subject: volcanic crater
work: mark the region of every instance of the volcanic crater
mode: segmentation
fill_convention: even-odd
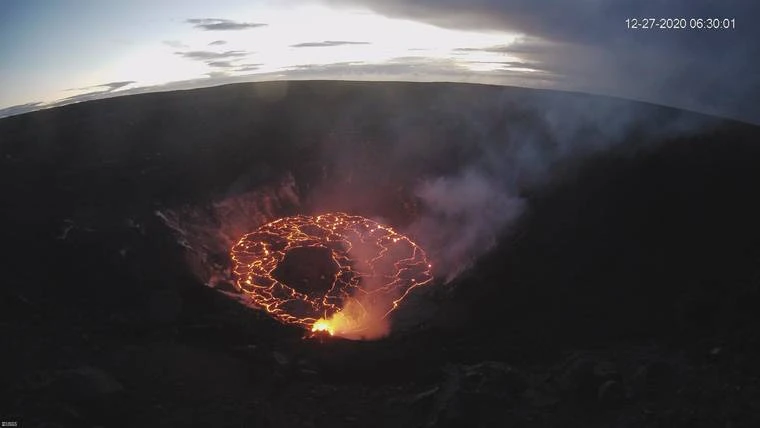
[[[31,426],[188,426],[192,425],[378,427],[539,426],[760,426],[759,352],[760,322],[760,211],[755,184],[760,183],[759,127],[659,106],[581,94],[468,84],[321,82],[262,82],[121,97],[71,105],[0,119],[0,237],[3,243],[0,329],[9,342],[1,368],[0,416]],[[304,339],[304,326],[283,323],[216,284],[235,282],[230,250],[243,236],[279,218],[341,211],[380,220],[419,244],[429,256],[435,281],[416,289],[389,318],[389,333],[377,340]],[[295,245],[272,270],[274,279],[311,297],[323,296],[338,268],[328,249]],[[274,100],[259,96],[274,91],[284,95]],[[396,328],[408,317],[410,328]]]

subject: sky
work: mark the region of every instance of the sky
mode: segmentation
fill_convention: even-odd
[[[330,0],[219,0],[215,1],[141,0],[0,0],[0,117],[91,99],[148,92],[203,87],[235,82],[292,79],[455,81],[565,90],[614,96],[683,108],[760,124],[760,3],[753,0]],[[732,20],[728,29],[629,29],[625,20],[629,18],[683,18]]]

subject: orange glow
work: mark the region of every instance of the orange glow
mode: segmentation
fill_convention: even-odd
[[[331,323],[326,320],[319,319],[321,320],[316,321],[312,327],[311,331],[315,333],[322,332],[326,332],[331,336],[335,334],[335,330]]]
[[[324,332],[332,335],[350,338],[376,338],[387,334],[388,316],[414,288],[432,282],[431,267],[423,250],[409,239],[390,228],[363,217],[339,213],[332,213],[316,216],[297,216],[283,218],[264,225],[254,232],[244,235],[231,250],[237,288],[250,298],[253,305],[262,309],[282,323],[297,325],[313,333]],[[275,278],[275,271],[291,250],[305,248],[327,250],[337,270],[331,280],[327,278],[326,292],[315,295],[307,290],[300,290]]]

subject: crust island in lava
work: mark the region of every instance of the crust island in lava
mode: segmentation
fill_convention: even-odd
[[[431,267],[423,250],[408,238],[383,225],[363,217],[341,213],[331,213],[315,216],[301,215],[279,219],[243,236],[231,250],[237,287],[259,307],[281,322],[300,326],[313,333],[322,332],[347,338],[364,339],[379,337],[387,334],[388,316],[414,288],[432,282]],[[319,253],[327,257],[318,273],[310,275],[288,275],[283,266],[290,265],[290,270],[319,265]]]

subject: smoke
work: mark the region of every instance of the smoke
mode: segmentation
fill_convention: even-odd
[[[443,276],[448,283],[464,270],[480,255],[492,247],[503,230],[521,215],[525,207],[525,200],[512,192],[509,188],[478,169],[468,169],[456,176],[440,177],[423,183],[417,189],[417,194],[427,212],[409,227],[409,234],[420,237],[422,246],[432,250],[430,256],[436,261],[435,268],[436,276]]]
[[[228,259],[230,249],[243,235],[276,218],[291,214],[299,208],[300,202],[294,177],[290,174],[286,174],[280,181],[253,190],[214,201],[209,206],[187,206],[155,212],[174,233],[178,243],[185,248],[188,266],[199,280],[211,287],[233,282]]]
[[[322,322],[325,327],[329,326],[332,335],[353,340],[376,340],[388,336],[392,330],[390,321],[381,308],[387,307],[390,301],[385,301],[386,297],[381,297],[382,301],[370,295],[357,293],[345,299],[341,310]],[[317,322],[317,329],[319,329],[320,321]]]
[[[502,238],[508,238],[514,224],[529,208],[528,194],[550,184],[594,154],[622,148],[632,154],[655,147],[657,143],[678,136],[694,135],[716,125],[717,121],[706,117],[676,110],[612,99],[565,93],[535,92],[531,93],[492,88],[493,94],[480,98],[477,104],[464,105],[451,93],[443,93],[435,105],[439,114],[462,126],[465,139],[453,142],[441,142],[441,146],[455,153],[467,153],[452,172],[426,177],[412,190],[420,205],[419,216],[404,230],[426,249],[434,262],[436,276],[450,282],[467,269]],[[395,131],[405,146],[410,142],[402,136],[419,132],[411,127],[399,127]]]
[[[403,236],[395,234],[379,238],[374,229],[368,232],[347,234],[344,238],[350,243],[349,256],[351,263],[351,272],[359,282],[357,287],[350,290],[350,294],[345,295],[341,309],[327,318],[318,322],[317,329],[324,329],[337,336],[357,340],[373,340],[387,336],[391,331],[391,321],[389,315],[407,295],[415,287],[428,285],[432,278],[427,261],[418,247]]]
[[[158,213],[178,234],[200,279],[210,286],[231,281],[229,269],[220,263],[236,240],[265,223],[284,216],[342,211],[367,217],[396,228],[427,251],[436,278],[449,283],[457,278],[498,242],[510,238],[518,219],[530,210],[530,196],[598,153],[622,148],[633,154],[669,139],[703,132],[721,122],[698,114],[622,100],[567,93],[477,85],[449,84],[290,82],[287,93],[274,102],[285,119],[262,118],[261,122],[289,128],[280,135],[288,141],[276,142],[284,159],[274,164],[293,172],[277,183],[272,180],[241,185],[207,208],[187,207]],[[385,302],[369,293],[347,296],[339,322],[353,338],[378,338],[390,332],[389,320],[375,308],[387,308],[398,296],[388,296]],[[266,164],[269,160],[259,151],[252,165]],[[302,99],[308,99],[324,108],[312,109]],[[363,284],[370,291],[372,283]]]
[[[357,236],[350,239],[351,247],[349,254],[354,263],[353,269],[361,275],[361,292],[358,288],[351,296],[347,296],[342,310],[334,318],[339,324],[349,322],[352,327],[341,332],[338,328],[340,336],[352,339],[377,339],[387,336],[390,332],[390,321],[383,316],[392,306],[392,302],[399,297],[395,291],[390,294],[381,292],[382,287],[387,285],[387,276],[393,268],[392,264],[387,257],[378,259],[379,253],[376,243],[369,243],[363,242],[363,237]],[[375,258],[374,264],[369,262]]]

